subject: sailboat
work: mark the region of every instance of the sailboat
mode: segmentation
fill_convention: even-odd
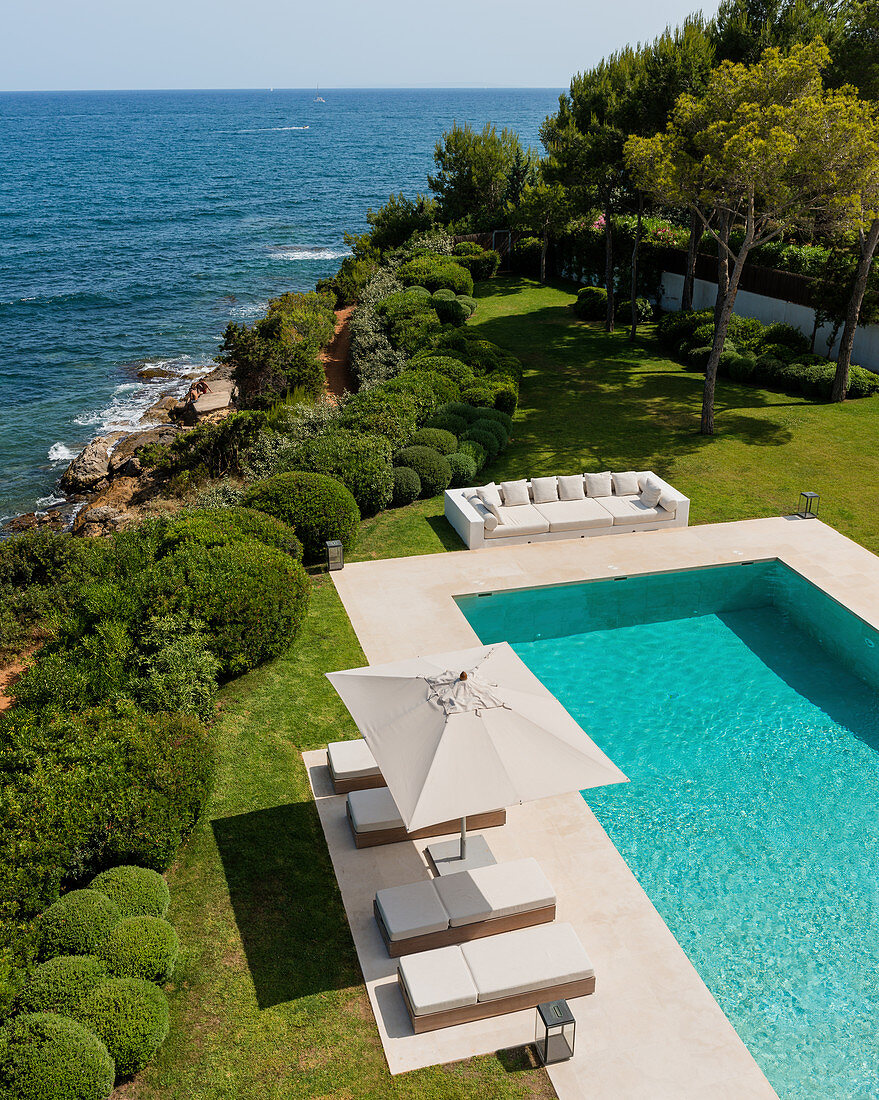
[[[316,90],[316,94],[314,100],[315,103],[326,103],[325,99],[320,95],[319,85],[317,85]]]

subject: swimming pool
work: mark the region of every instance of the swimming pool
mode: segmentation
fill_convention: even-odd
[[[781,1097],[879,1097],[879,633],[777,560],[464,597],[456,602],[484,643],[506,639],[632,782],[584,793],[588,803]]]

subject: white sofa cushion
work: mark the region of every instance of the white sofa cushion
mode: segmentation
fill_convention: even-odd
[[[336,779],[352,779],[376,776],[381,774],[372,752],[362,737],[351,740],[330,743],[327,750],[330,769]]]
[[[544,477],[532,478],[531,483],[534,504],[550,503],[559,500],[559,495],[557,479],[554,477]]]
[[[360,833],[403,827],[404,823],[391,794],[387,787],[350,792],[347,797],[349,811],[355,830]]]
[[[663,510],[669,513],[670,517],[674,517],[678,503],[680,498],[667,490],[664,490],[659,498],[658,507]]]
[[[573,927],[566,923],[549,923],[469,942],[460,948],[472,976],[480,1003],[587,978],[594,976],[594,968]]]
[[[648,474],[641,478],[639,482],[641,487],[640,500],[648,507],[656,507],[660,500],[663,490],[663,484],[654,475]]]
[[[497,486],[493,481],[483,486],[478,487],[476,491],[479,498],[487,507],[493,505],[499,508],[503,503]]]
[[[493,531],[485,530],[486,539],[495,539],[503,537],[545,533],[549,531],[549,523],[535,506],[529,504],[512,507],[503,507],[499,508],[500,522]]]
[[[493,513],[489,512],[483,519],[484,528],[486,532],[493,532],[498,525],[498,518]]]
[[[588,473],[584,474],[584,478],[587,496],[592,497],[606,497],[612,494],[611,473],[607,471],[599,473]]]
[[[513,481],[500,483],[504,508],[526,506],[531,503],[528,487],[528,482],[524,479]]]
[[[613,517],[613,525],[625,525],[643,523],[651,523],[669,519],[668,513],[658,508],[652,508],[645,505],[638,496],[614,496],[602,500],[602,505]]]
[[[588,498],[576,500],[557,501],[552,503],[535,505],[535,507],[548,522],[550,531],[570,531],[612,526],[613,518],[600,501]]]
[[[450,946],[409,955],[399,959],[398,972],[415,1015],[420,1016],[475,1004],[477,1000],[477,990],[468,966],[459,946]]]
[[[401,886],[379,890],[375,896],[376,905],[380,912],[391,942],[444,930],[449,926],[449,917],[432,880],[423,880]]]
[[[640,492],[639,475],[637,471],[627,471],[612,473],[613,487],[614,494],[618,496],[625,496],[636,495]]]
[[[556,904],[556,894],[536,860],[531,857],[517,860],[491,865],[438,878],[433,885],[448,915],[449,924],[454,927],[534,910]]]
[[[585,498],[584,480],[582,475],[568,475],[558,476],[558,480],[559,499],[563,501],[570,500],[577,500]]]

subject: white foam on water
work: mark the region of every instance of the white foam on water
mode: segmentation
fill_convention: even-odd
[[[351,251],[326,248],[308,248],[292,246],[288,248],[275,248],[270,251],[271,258],[275,259],[292,261],[311,260],[326,260],[341,259],[351,255]]]
[[[297,131],[309,130],[309,125],[291,126],[284,126],[240,129],[233,131],[220,131],[224,133],[235,133],[239,134],[248,133]]]
[[[66,502],[66,497],[57,496],[54,493],[47,496],[39,498],[35,501],[36,510],[43,509],[47,509],[55,505],[62,504]]]
[[[237,306],[230,308],[229,313],[229,317],[249,317],[258,315],[264,313],[268,307],[268,301],[263,302]]]
[[[54,463],[68,463],[74,459],[79,452],[60,442],[55,442],[49,449],[47,456],[50,461]]]

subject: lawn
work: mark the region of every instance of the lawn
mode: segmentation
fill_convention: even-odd
[[[289,654],[226,687],[218,727],[220,770],[207,821],[196,832],[170,875],[173,919],[185,950],[172,989],[172,1031],[156,1062],[133,1084],[118,1090],[118,1097],[188,1100],[319,1098],[552,1097],[544,1071],[532,1069],[521,1052],[509,1052],[391,1078],[388,1074],[299,752],[356,732],[323,672],[364,663],[363,654],[330,580],[318,578],[304,633]],[[821,492],[823,518],[864,545],[879,552],[879,521],[864,496],[879,473],[874,437],[879,398],[829,407],[720,381],[716,438],[699,437],[700,379],[662,357],[651,339],[636,343],[574,320],[567,289],[499,279],[482,296],[474,321],[486,337],[513,350],[526,365],[513,442],[488,475],[499,478],[603,469],[654,469],[691,497],[693,523],[790,513],[802,488]],[[462,549],[442,517],[441,497],[365,521],[354,558],[365,559]]]

